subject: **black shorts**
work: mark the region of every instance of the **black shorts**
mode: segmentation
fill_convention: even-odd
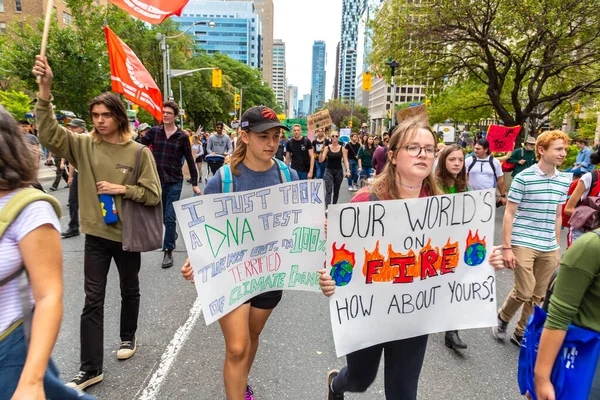
[[[201,156],[198,156],[195,160],[196,163],[200,163],[203,162],[204,158],[204,155],[199,155]]]
[[[282,290],[272,291],[260,294],[245,302],[244,304],[250,304],[251,306],[259,309],[270,310],[274,309],[282,299]]]

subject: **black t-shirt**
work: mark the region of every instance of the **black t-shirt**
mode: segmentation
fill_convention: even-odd
[[[348,154],[348,160],[357,160],[357,158],[358,152],[361,146],[359,142],[358,142],[354,144],[351,142],[346,143],[346,147]]]
[[[312,144],[310,140],[306,137],[302,137],[299,141],[293,138],[289,139],[286,148],[286,152],[291,152],[291,167],[298,172],[310,172],[310,161],[309,150],[312,149]]]
[[[338,152],[333,152],[329,146],[329,150],[327,154],[327,167],[328,169],[337,170],[342,170],[343,149],[341,145],[340,148]]]
[[[324,147],[332,143],[330,143],[329,139],[325,138],[324,139],[323,141],[316,140],[318,139],[313,140],[312,145],[314,149],[315,158],[319,156]]]

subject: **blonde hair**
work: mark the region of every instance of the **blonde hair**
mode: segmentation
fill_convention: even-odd
[[[241,137],[237,142],[235,148],[233,152],[229,158],[229,163],[231,171],[235,175],[239,177],[240,173],[237,167],[244,160],[246,156],[247,150],[247,145]],[[242,130],[247,135],[253,131],[247,130]]]
[[[192,143],[195,144],[201,144],[201,140],[200,135],[198,135],[194,134],[193,136],[192,134]]]
[[[545,150],[549,150],[548,149],[552,141],[557,140],[563,140],[568,146],[571,141],[570,137],[565,133],[561,131],[557,130],[553,130],[551,131],[547,131],[540,134],[536,140],[535,149],[536,158],[539,160],[540,158],[539,147],[541,147]]]
[[[399,199],[401,198],[396,181],[396,166],[392,162],[401,148],[414,139],[419,129],[424,129],[430,132],[435,142],[436,137],[429,125],[428,121],[421,116],[418,116],[402,121],[391,134],[389,144],[389,150],[392,154],[388,156],[386,164],[382,172],[377,177],[370,187],[370,192],[380,199]],[[431,172],[423,181],[424,187],[430,195],[439,195],[443,194],[437,183],[435,175]]]

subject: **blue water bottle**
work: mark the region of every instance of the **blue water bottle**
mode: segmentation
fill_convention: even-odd
[[[116,207],[113,196],[108,194],[100,194],[99,198],[101,210],[104,220],[107,225],[115,224],[119,220],[117,213]]]

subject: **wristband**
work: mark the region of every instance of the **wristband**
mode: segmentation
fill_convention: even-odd
[[[502,249],[503,251],[506,250],[512,250],[512,247],[503,247]]]
[[[506,198],[506,194],[502,194],[504,195],[500,195],[501,198]]]

